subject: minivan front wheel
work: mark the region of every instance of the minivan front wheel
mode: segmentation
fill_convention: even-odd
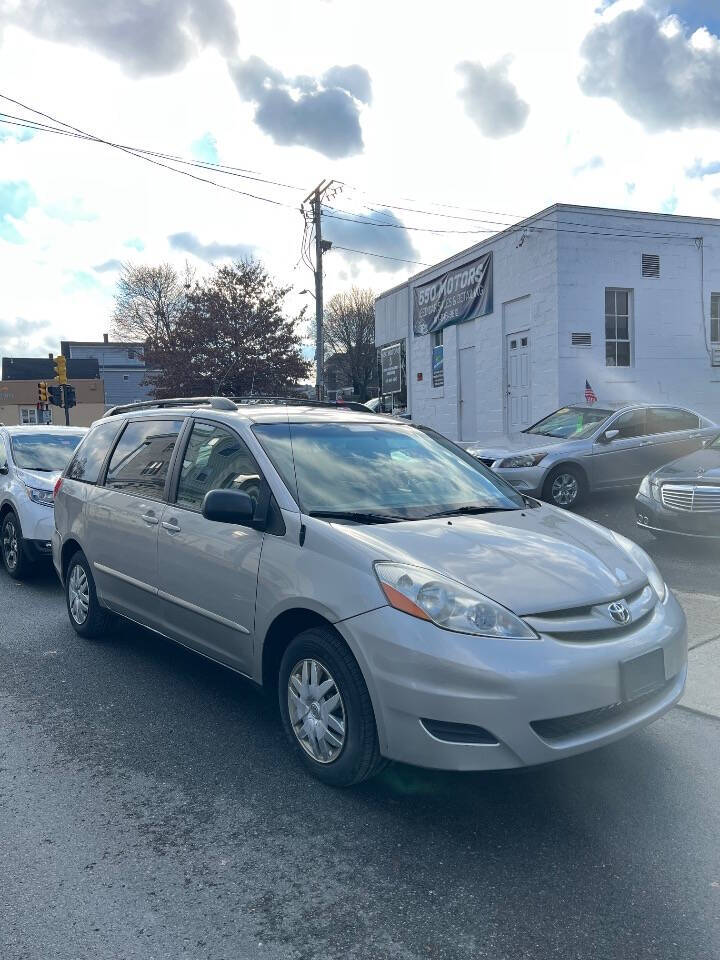
[[[579,470],[569,466],[560,466],[551,472],[546,481],[543,492],[544,499],[556,506],[566,509],[572,508],[580,504],[584,498],[586,487],[585,480]]]
[[[284,728],[292,746],[306,768],[315,776],[330,785],[341,787],[350,786],[374,776],[386,763],[380,755],[374,714],[368,691],[361,672],[352,654],[342,639],[331,628],[315,627],[302,632],[291,641],[282,658],[279,671],[279,705]]]
[[[65,575],[65,588],[67,609],[71,624],[78,634],[86,638],[98,638],[104,636],[111,628],[113,621],[113,615],[99,605],[94,580],[87,559],[82,551],[77,551],[70,560]]]
[[[5,516],[0,527],[0,547],[2,551],[2,561],[7,572],[13,579],[22,580],[29,574],[32,568],[32,564],[27,555],[23,539],[22,531],[18,517],[13,510],[9,510]]]

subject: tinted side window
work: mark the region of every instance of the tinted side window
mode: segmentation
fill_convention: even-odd
[[[260,469],[244,442],[233,432],[221,426],[202,422],[195,422],[183,459],[176,500],[177,505],[189,509],[200,510],[205,493],[214,489],[232,489],[248,493],[256,503],[259,495],[261,479]]]
[[[612,425],[611,429],[619,429],[619,439],[627,439],[642,436],[647,433],[646,424],[646,411],[644,410],[633,410],[623,415]]]
[[[100,470],[120,426],[120,422],[109,421],[100,424],[87,434],[76,451],[66,471],[66,477],[92,484],[97,482]]]
[[[648,414],[648,433],[662,433],[685,430],[697,429],[699,425],[698,417],[690,412],[679,409],[667,408],[652,408]]]
[[[170,461],[183,421],[158,420],[154,421],[129,421],[111,457],[105,482],[105,486],[123,493],[161,501]]]

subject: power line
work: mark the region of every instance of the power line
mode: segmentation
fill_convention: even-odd
[[[235,176],[293,190],[304,190],[298,186],[254,175],[257,171],[241,172],[247,169],[227,165],[187,160],[175,155],[106,140],[67,124],[11,98],[0,94],[2,98],[69,128],[64,130],[46,124],[21,122],[19,118],[8,119],[14,115],[0,113],[0,117],[8,118],[5,122],[35,130],[60,134],[103,144],[157,164],[172,171],[229,191],[278,206],[296,209],[291,205],[274,199],[235,189],[221,183],[189,173],[153,158],[161,158],[192,167]],[[382,222],[325,204],[325,209],[334,210],[334,214],[324,213],[326,217],[358,223],[439,235],[489,235],[518,226],[517,222],[464,217],[393,205],[388,203],[385,207],[426,216],[436,216],[486,224],[493,228],[463,229],[426,227],[402,223]],[[527,229],[600,236],[675,240],[680,239],[696,240],[694,236],[682,234],[641,231],[630,232],[626,230],[607,228],[592,229],[587,223],[556,218],[543,224],[534,224]],[[379,216],[389,217],[385,211],[364,205]],[[580,230],[565,230],[555,225],[582,227]],[[620,216],[602,210],[604,216]]]
[[[305,193],[305,188],[260,176],[260,172],[210,161],[190,160],[180,156],[121,143],[111,145],[138,153],[173,161],[188,166],[217,172],[249,180]],[[91,135],[78,133],[46,124],[43,124],[10,114],[0,112],[0,120],[5,123],[28,128],[39,132],[54,133],[74,138],[99,142],[108,142]]]
[[[137,152],[134,148],[125,146],[102,138],[67,123],[5,95],[0,93],[0,98],[13,103],[28,111],[69,129],[85,138],[121,151],[122,152],[152,164],[200,182],[208,183],[221,189],[277,206],[296,209],[294,205],[288,204],[278,200],[244,191],[216,181],[199,176],[187,170],[183,170],[150,156]]]
[[[406,202],[413,203],[421,203],[473,213],[480,213],[509,218],[514,222],[529,219],[533,214],[520,215],[513,213],[494,211],[428,200],[423,201],[410,198],[399,198]],[[450,214],[443,214],[438,212],[402,206],[384,201],[374,200],[373,202],[391,209],[418,213],[431,216],[440,216],[449,219],[459,219],[468,220],[472,222],[499,223],[502,221],[492,221]],[[621,219],[625,212],[592,208],[591,216]],[[655,214],[636,211],[628,211],[637,220],[656,222],[659,215]],[[358,187],[339,181],[346,187],[371,199],[371,195],[366,191]],[[577,225],[577,221],[558,220],[552,222]],[[667,234],[673,238],[680,236],[695,240],[694,236],[689,235]]]
[[[423,262],[397,257],[390,256],[338,245],[334,243],[333,244],[332,250],[341,250],[378,258],[426,267],[432,266],[430,264]]]

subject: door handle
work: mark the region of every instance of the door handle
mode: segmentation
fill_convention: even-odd
[[[147,513],[142,515],[141,519],[149,525],[157,525],[159,521],[155,515],[151,513]]]
[[[181,531],[181,527],[175,522],[162,521],[162,525],[168,532],[177,533]]]

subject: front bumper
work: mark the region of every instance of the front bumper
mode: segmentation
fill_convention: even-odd
[[[541,464],[534,467],[527,467],[502,469],[495,466],[491,468],[494,473],[501,477],[518,490],[529,496],[540,498],[548,471]]]
[[[28,500],[28,504],[18,504],[16,508],[18,513],[23,536],[25,549],[31,559],[38,559],[51,556],[52,537],[54,529],[54,517],[52,508],[32,503]]]
[[[617,639],[592,642],[566,642],[544,634],[536,641],[510,641],[468,636],[445,631],[386,606],[338,624],[356,654],[366,678],[376,714],[381,753],[390,759],[430,768],[469,770],[509,768],[542,763],[605,745],[646,725],[666,712],[683,694],[687,669],[687,636],[685,616],[672,594],[641,626]],[[619,663],[658,648],[663,650],[666,683],[646,696],[623,704]],[[495,743],[448,742],[430,733],[421,720],[483,728]],[[545,731],[542,721],[557,721],[561,725],[550,735],[540,735],[531,724]]]
[[[635,501],[637,526],[657,532],[712,539],[720,537],[720,514],[700,511],[695,512],[689,511],[667,509],[660,501],[646,497],[638,494]]]

